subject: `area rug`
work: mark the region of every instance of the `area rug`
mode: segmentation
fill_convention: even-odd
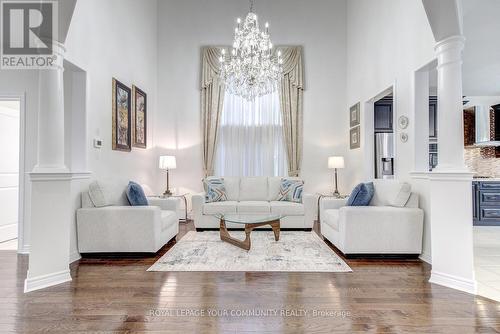
[[[303,232],[281,231],[279,241],[275,241],[272,231],[253,231],[251,235],[251,249],[247,251],[220,240],[219,231],[198,232],[190,231],[147,271],[231,271],[254,272],[264,271],[275,272],[349,272],[353,270],[323,242],[315,232]],[[240,239],[244,239],[244,231],[230,231],[231,235]]]

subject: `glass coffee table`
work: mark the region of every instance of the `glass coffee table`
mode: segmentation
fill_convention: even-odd
[[[280,220],[284,216],[275,214],[257,214],[253,215],[235,214],[215,214],[214,216],[220,220],[220,236],[221,240],[248,251],[251,247],[251,240],[250,235],[252,230],[260,226],[270,225],[274,233],[275,239],[277,241],[279,240],[280,232]],[[227,229],[226,222],[229,223],[240,224],[244,226],[245,234],[245,239],[241,240],[231,237]]]

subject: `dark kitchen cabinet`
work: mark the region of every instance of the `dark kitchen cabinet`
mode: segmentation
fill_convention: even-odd
[[[437,139],[437,97],[432,95],[429,99],[429,137],[433,139]]]
[[[374,103],[374,126],[375,132],[393,132],[393,97],[386,97]]]
[[[473,213],[474,225],[481,226],[500,226],[500,182],[486,182],[476,181],[472,183],[473,189]]]

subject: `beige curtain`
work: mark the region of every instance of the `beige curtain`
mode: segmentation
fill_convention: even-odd
[[[304,72],[301,45],[294,47],[280,47],[283,59],[283,72],[280,84],[280,103],[283,121],[283,129],[288,161],[288,170],[289,176],[299,176],[301,167],[302,151],[303,140],[302,136],[303,120],[303,101],[304,79]]]
[[[206,47],[202,49],[202,64],[201,87],[201,103],[203,135],[203,156],[204,172],[205,176],[211,176],[214,172],[214,161],[219,129],[220,118],[222,110],[225,90],[223,85],[219,79],[219,66],[220,48],[212,47]]]

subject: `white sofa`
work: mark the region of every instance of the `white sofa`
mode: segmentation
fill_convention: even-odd
[[[411,254],[416,255],[421,253],[422,247],[423,223],[423,210],[418,208],[418,195],[413,192],[405,207],[394,207],[390,205],[398,193],[402,184],[395,180],[374,180],[375,193],[369,206],[345,206],[347,201],[334,200],[326,198],[320,202],[320,225],[322,235],[343,253],[347,255],[366,254]]]
[[[283,201],[277,201],[282,177],[223,177],[228,201],[205,203],[205,193],[193,195],[192,202],[194,224],[197,230],[210,229],[218,229],[220,224],[218,219],[214,215],[218,213],[233,214],[243,214],[245,215],[273,213],[280,214],[284,216],[281,220],[281,229],[302,229],[311,230],[315,217],[315,211],[316,201],[314,196],[309,194],[303,194],[302,199],[302,203],[298,203]],[[228,228],[242,228],[241,225],[227,223]]]
[[[94,207],[87,191],[81,194],[82,208],[77,210],[77,228],[78,248],[80,253],[132,252],[155,253],[178,234],[179,229],[178,216],[178,201],[165,201],[149,199],[150,206],[130,206],[125,194],[125,186],[107,186],[105,196],[113,205],[99,208]]]

